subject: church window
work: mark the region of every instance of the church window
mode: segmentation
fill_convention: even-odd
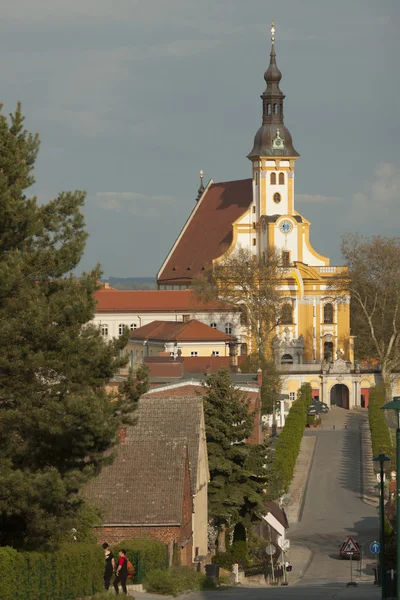
[[[324,314],[324,322],[325,324],[329,324],[333,323],[333,305],[330,303],[328,303],[324,305],[323,316]]]
[[[279,174],[279,184],[282,185],[285,183],[285,177],[283,172],[282,172],[280,173]]]
[[[217,329],[217,324],[214,322],[210,324],[210,327],[214,329]]]
[[[289,267],[290,265],[290,251],[282,251],[282,266],[285,267]]]
[[[279,193],[275,193],[273,197],[274,202],[278,204],[279,203],[281,202],[281,195]]]
[[[118,329],[119,334],[120,336],[124,334],[125,329],[125,325],[123,324],[119,324]]]
[[[293,364],[293,357],[289,354],[284,354],[281,359],[281,364]]]
[[[275,172],[271,172],[270,179],[270,183],[271,185],[275,185],[276,183],[276,174]]]
[[[270,116],[271,114],[271,104],[268,103],[267,106],[267,115]]]
[[[106,324],[102,324],[101,327],[101,335],[105,337],[109,336],[108,335],[108,325]]]
[[[280,319],[282,324],[292,324],[293,322],[293,312],[291,304],[286,303],[282,306],[281,311],[281,319]]]
[[[253,246],[256,246],[256,240],[254,237],[252,241]]]
[[[232,324],[228,322],[227,324],[226,322],[225,329],[225,333],[231,335],[232,333]]]
[[[275,103],[273,106],[274,115],[278,115],[278,104]]]
[[[137,327],[137,324],[136,323],[132,323],[130,326],[130,331],[134,331]]]
[[[333,356],[333,342],[325,342],[324,345],[324,360],[327,361],[331,361]]]

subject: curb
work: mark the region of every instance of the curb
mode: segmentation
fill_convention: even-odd
[[[374,481],[371,477],[372,467],[372,450],[370,433],[366,419],[363,420],[360,426],[360,455],[361,485],[361,498],[364,503],[376,507],[378,504],[378,498],[371,493],[371,481]]]

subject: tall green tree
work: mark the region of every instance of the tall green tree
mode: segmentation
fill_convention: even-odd
[[[27,190],[34,182],[33,170],[39,147],[39,137],[26,131],[20,105],[7,119],[0,111],[0,438],[0,544],[29,549],[56,545],[68,529],[76,524],[76,517],[82,505],[80,490],[112,455],[110,451],[117,441],[117,431],[123,423],[130,423],[139,395],[146,386],[146,372],[141,372],[110,399],[103,386],[126,361],[120,356],[128,334],[109,343],[104,341],[98,329],[90,323],[95,313],[94,292],[101,273],[99,266],[77,277],[72,274],[81,259],[87,237],[81,210],[85,196],[84,192],[63,192],[46,204],[38,204],[36,197],[27,196]]]
[[[223,550],[225,528],[240,523],[247,525],[251,522],[260,518],[263,511],[263,492],[266,479],[265,462],[265,447],[261,445],[251,445],[245,442],[251,435],[254,425],[255,414],[251,412],[246,394],[232,385],[227,371],[222,369],[215,374],[209,375],[205,382],[204,406],[207,444],[210,474],[208,510],[210,518],[219,531],[219,551]]]

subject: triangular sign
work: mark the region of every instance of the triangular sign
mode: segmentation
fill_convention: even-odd
[[[359,551],[359,549],[353,540],[350,536],[343,546],[341,551],[345,553],[354,553],[354,552],[358,553]]]

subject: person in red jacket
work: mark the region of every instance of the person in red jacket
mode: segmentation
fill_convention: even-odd
[[[127,550],[123,549],[119,551],[119,558],[117,566],[116,575],[113,584],[116,594],[119,594],[119,583],[121,583],[122,589],[125,596],[127,593],[126,581],[128,576],[128,571],[127,566],[128,560],[126,556],[126,551]]]

